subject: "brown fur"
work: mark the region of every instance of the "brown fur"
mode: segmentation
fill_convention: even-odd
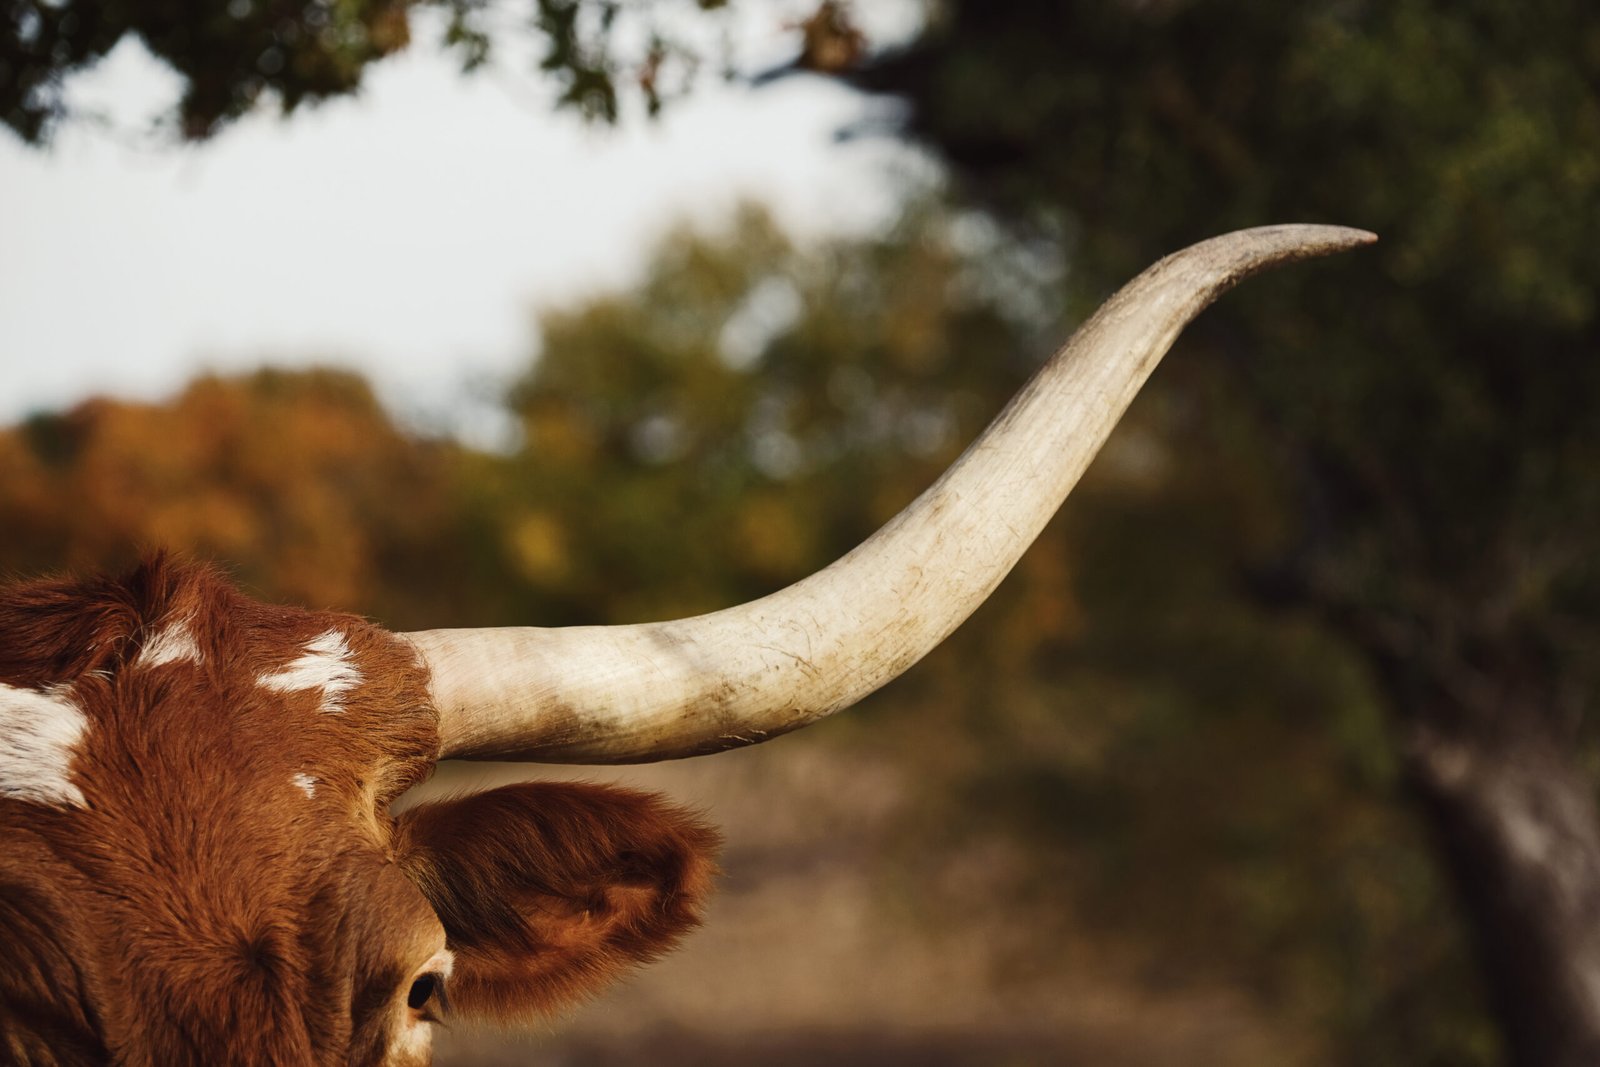
[[[388,816],[390,801],[427,775],[438,753],[437,727],[422,671],[404,641],[354,617],[263,605],[242,596],[210,569],[157,559],[120,580],[34,582],[0,592],[0,683],[39,691],[66,685],[90,723],[69,770],[86,803],[79,807],[0,799],[0,1064],[376,1064],[422,1060],[391,1045],[410,982],[442,930],[457,958],[449,999],[462,1017],[513,1020],[556,1008],[665,951],[697,923],[710,886],[715,834],[655,797],[593,786],[521,785]],[[343,634],[363,679],[335,715],[321,709],[320,689],[278,692],[257,681],[294,660],[309,641],[332,628]],[[173,620],[186,620],[201,659],[140,666],[138,652]],[[292,785],[296,773],[317,779],[313,798]]]

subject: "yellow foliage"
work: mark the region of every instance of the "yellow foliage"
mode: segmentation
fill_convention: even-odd
[[[570,561],[565,530],[558,518],[543,512],[534,511],[521,513],[508,522],[505,537],[510,559],[519,574],[536,585],[555,584],[568,572]]]
[[[249,582],[276,596],[318,606],[362,608],[378,595],[378,543],[406,538],[408,512],[435,517],[442,509],[431,503],[447,484],[432,452],[396,431],[359,378],[316,370],[302,373],[264,372],[243,379],[200,379],[171,402],[153,404],[92,400],[64,416],[48,417],[0,435],[0,503],[15,534],[5,560],[17,569],[115,570],[154,547],[224,561]]]

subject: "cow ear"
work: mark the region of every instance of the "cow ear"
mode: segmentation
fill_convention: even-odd
[[[512,786],[410,809],[397,820],[397,860],[434,907],[456,959],[447,986],[452,1015],[511,1024],[556,1010],[596,991],[635,966],[661,956],[699,923],[713,883],[719,835],[690,813],[649,794],[591,784],[541,783]]]

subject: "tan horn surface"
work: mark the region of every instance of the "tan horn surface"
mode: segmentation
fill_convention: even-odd
[[[999,584],[1064,500],[1162,356],[1191,319],[1235,283],[1268,267],[1356,247],[1377,239],[1364,231],[1320,225],[1284,225],[1240,231],[1200,243],[1156,263],[1113,296],[1028,383],[940,479],[868,540],[818,573],[756,601],[689,619],[607,627],[436,630],[407,635],[431,670],[445,757],[584,763],[643,762],[702,754],[759,742],[803,726],[851,705],[908,669],[955,629]]]

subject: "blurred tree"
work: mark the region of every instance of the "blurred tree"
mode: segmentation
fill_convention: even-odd
[[[687,90],[706,61],[727,65],[726,42],[717,43],[715,14],[730,6],[730,0],[527,0],[522,6],[477,0],[230,0],[226,3],[187,3],[171,0],[12,0],[0,25],[0,118],[27,142],[44,142],[69,112],[62,86],[69,75],[96,62],[131,33],[180,75],[185,86],[175,117],[183,138],[202,139],[264,103],[275,102],[286,113],[304,103],[355,92],[368,65],[408,46],[417,15],[436,12],[444,24],[443,42],[470,71],[489,60],[493,40],[526,33],[542,46],[538,70],[558,87],[555,107],[574,107],[590,118],[615,121],[622,96],[634,90],[652,115],[670,98]],[[835,71],[858,58],[863,44],[841,0],[820,0],[815,14],[795,24],[800,66]]]
[[[0,435],[0,511],[7,534],[0,565],[12,573],[54,569],[111,570],[126,566],[140,553],[157,546],[219,561],[267,595],[313,606],[376,611],[403,621],[457,617],[446,602],[455,560],[465,554],[462,509],[449,479],[457,470],[452,448],[415,442],[396,430],[363,381],[346,373],[263,371],[245,379],[199,379],[171,403],[153,405],[94,400],[62,415],[40,415]]]
[[[1581,0],[1401,0],[1331,4],[948,0],[917,42],[863,71],[856,83],[907,99],[906,131],[943,155],[966,194],[1059,243],[1071,260],[1070,290],[1086,301],[1154,257],[1204,234],[1264,222],[1317,218],[1366,226],[1384,235],[1378,254],[1256,285],[1202,324],[1208,424],[1241,426],[1208,438],[1231,451],[1213,462],[1263,466],[1288,509],[1270,561],[1256,560],[1249,576],[1263,602],[1311,607],[1360,652],[1383,694],[1401,765],[1474,926],[1488,988],[1515,1063],[1600,1063],[1600,828],[1591,709],[1600,686],[1600,570],[1593,532],[1600,527],[1600,359],[1600,215],[1600,15]]]
[[[934,462],[979,407],[973,385],[1009,368],[1014,382],[1024,368],[995,309],[974,298],[959,308],[943,303],[961,266],[946,249],[927,248],[918,253],[848,248],[801,252],[762,213],[749,209],[739,214],[726,244],[683,232],[664,242],[642,287],[544,318],[542,353],[510,399],[524,425],[527,447],[510,468],[525,514],[512,516],[504,544],[541,603],[525,607],[568,621],[597,621],[698,610],[765,592],[874,529],[934,472]],[[950,358],[951,330],[996,353],[995,367],[963,366]],[[897,468],[895,489],[836,496],[839,479],[871,486]],[[638,546],[659,540],[664,522],[682,547],[641,558]],[[880,362],[900,369],[896,380],[881,383],[871,371]],[[897,277],[873,255],[893,256]]]

